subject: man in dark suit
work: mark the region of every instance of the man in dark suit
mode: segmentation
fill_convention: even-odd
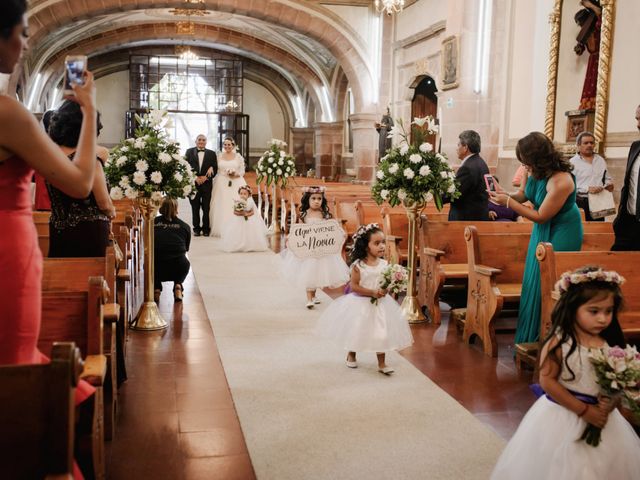
[[[209,215],[212,190],[212,180],[217,173],[218,168],[216,155],[214,151],[205,148],[207,143],[207,139],[205,135],[200,134],[196,139],[196,147],[190,148],[186,151],[185,157],[191,166],[192,170],[196,173],[196,194],[194,198],[190,200],[192,210],[193,228],[195,236],[209,236],[210,232],[210,222]],[[200,210],[202,210],[202,228],[200,220]]]
[[[456,177],[461,195],[458,199],[451,201],[449,221],[467,221],[471,220],[488,221],[488,196],[487,187],[483,176],[490,173],[488,167],[484,160],[480,157],[481,141],[480,135],[476,132],[471,130],[467,130],[460,133],[457,149],[457,156],[462,162],[456,173]]]
[[[628,158],[624,183],[621,192],[618,214],[613,223],[613,227],[615,235],[615,241],[612,247],[612,251],[640,251],[640,141],[636,141],[631,144]],[[640,131],[640,106],[638,106],[635,115],[638,130]]]

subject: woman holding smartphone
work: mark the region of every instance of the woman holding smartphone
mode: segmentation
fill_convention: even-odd
[[[46,360],[36,348],[41,319],[41,292],[42,258],[32,217],[30,183],[34,170],[41,174],[47,181],[69,195],[80,198],[90,195],[96,164],[96,122],[95,89],[92,75],[87,72],[84,85],[73,85],[74,99],[81,107],[83,114],[82,128],[74,160],[70,161],[60,149],[44,132],[33,115],[19,102],[7,95],[0,95],[0,224],[3,232],[0,236],[0,290],[2,294],[0,305],[0,364],[17,364],[40,363]],[[3,0],[0,4],[0,73],[12,74],[27,45],[26,0]],[[84,384],[78,388],[77,400],[85,398],[93,392],[92,388]]]

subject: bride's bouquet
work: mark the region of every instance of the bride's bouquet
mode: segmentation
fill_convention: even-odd
[[[640,381],[640,355],[634,346],[628,346],[624,349],[618,346],[612,347],[606,346],[600,349],[594,349],[589,352],[589,358],[595,369],[597,381],[602,395],[614,399],[623,399],[636,415],[640,410],[637,400],[638,385]],[[601,429],[589,424],[584,431],[580,439],[595,447],[600,443]]]
[[[235,199],[233,208],[235,213],[242,214],[243,217],[246,222],[249,218],[244,214],[247,210],[247,204],[245,201],[241,200],[236,200]]]
[[[396,295],[407,290],[408,281],[409,277],[408,273],[408,269],[398,264],[390,264],[382,271],[378,280],[379,289],[388,290],[388,293]],[[377,298],[372,298],[370,303],[377,304],[378,300]]]

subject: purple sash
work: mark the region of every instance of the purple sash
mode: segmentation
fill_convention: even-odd
[[[590,405],[594,405],[598,403],[598,399],[593,396],[577,392],[567,389],[569,393],[579,400]],[[530,390],[535,394],[536,398],[538,398],[544,395],[552,402],[557,403],[552,397],[543,390],[539,383],[529,385]]]

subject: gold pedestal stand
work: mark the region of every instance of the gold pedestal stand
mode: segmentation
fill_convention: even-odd
[[[161,201],[157,201],[147,197],[140,197],[137,202],[144,219],[144,228],[143,232],[144,240],[144,302],[131,328],[138,330],[150,331],[168,328],[168,324],[161,315],[157,305],[154,300],[154,221],[161,203]]]
[[[408,228],[408,258],[409,278],[406,296],[401,305],[401,309],[410,324],[425,323],[427,320],[420,308],[417,297],[416,284],[416,266],[417,262],[416,253],[416,226],[421,213],[425,206],[424,202],[408,204],[404,204],[409,221]]]

